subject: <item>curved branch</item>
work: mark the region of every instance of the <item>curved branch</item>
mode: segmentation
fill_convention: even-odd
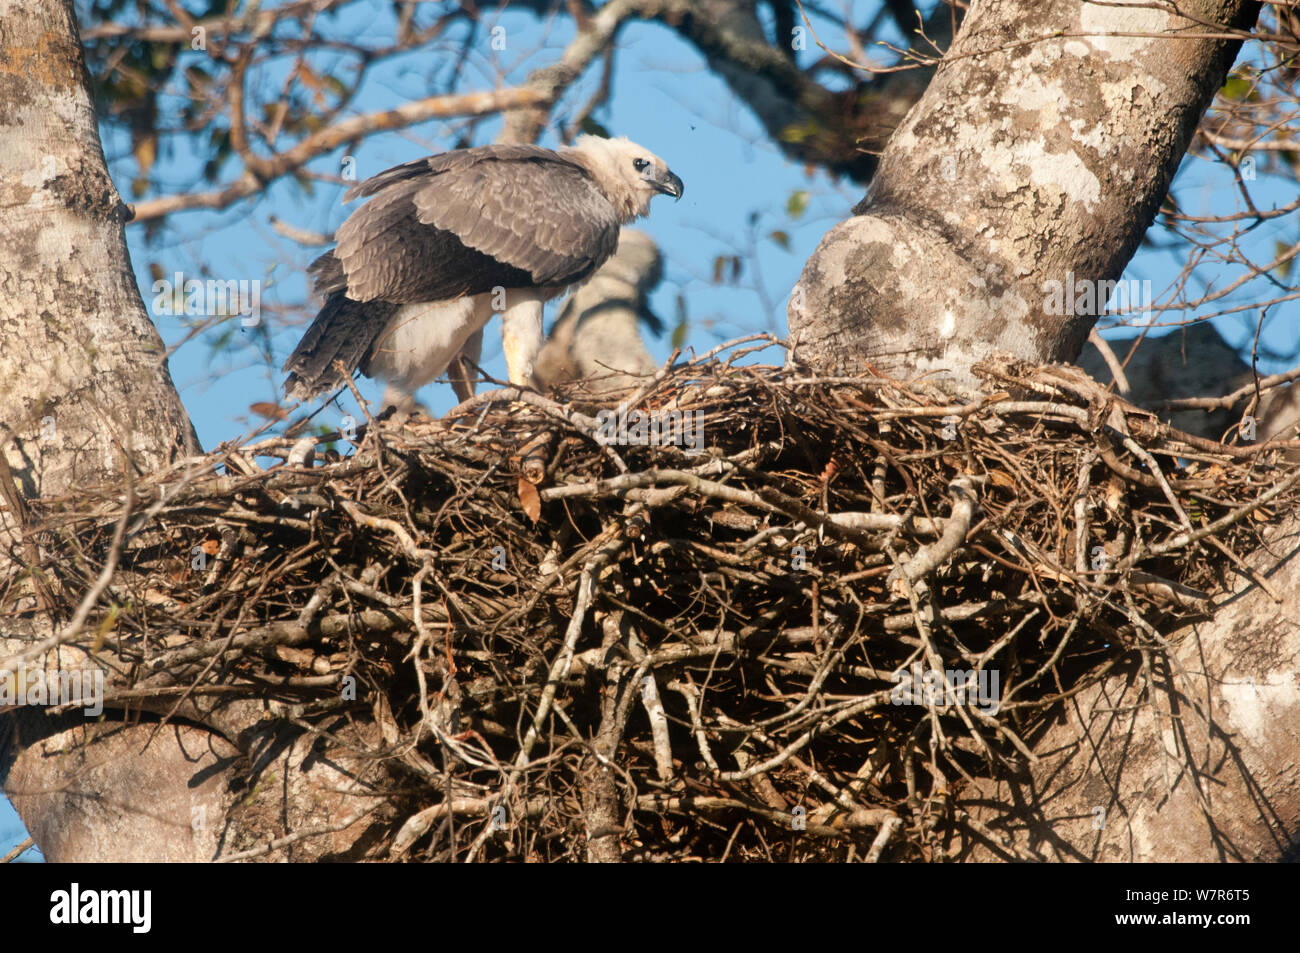
[[[395,108],[345,119],[304,139],[289,149],[261,162],[261,170],[257,176],[248,170],[240,179],[223,188],[205,192],[170,195],[128,206],[136,223],[158,218],[177,211],[192,209],[221,209],[261,191],[273,180],[295,171],[311,160],[353,140],[372,133],[407,127],[430,119],[463,116],[482,116],[502,111],[542,105],[547,101],[545,95],[536,89],[525,87],[512,87],[504,89],[453,95],[430,96]]]

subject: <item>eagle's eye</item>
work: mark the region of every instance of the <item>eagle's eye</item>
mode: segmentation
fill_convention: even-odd
[[[638,172],[642,172],[650,165],[649,161],[643,158],[637,158],[633,160],[633,167]]]

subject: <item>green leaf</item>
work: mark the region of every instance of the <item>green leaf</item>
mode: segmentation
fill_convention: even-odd
[[[150,64],[154,70],[160,72],[165,70],[171,65],[172,53],[170,47],[162,44],[150,44],[149,56]]]
[[[687,303],[684,295],[680,292],[676,295],[675,304],[677,322],[671,336],[671,344],[675,351],[683,346],[686,338],[688,326]]]
[[[785,142],[796,144],[804,142],[817,134],[818,128],[814,122],[810,121],[802,124],[792,124],[782,129],[779,134],[780,139]]]
[[[684,345],[687,336],[688,328],[688,324],[683,320],[674,327],[671,338],[671,345],[674,350],[681,349]]]
[[[132,149],[142,176],[147,174],[154,164],[157,156],[158,139],[156,135],[151,133],[146,133],[134,137]]]
[[[786,210],[788,215],[792,218],[797,218],[801,216],[807,208],[809,199],[809,193],[805,190],[796,190],[790,194],[787,201]]]
[[[236,325],[226,321],[221,327],[220,332],[214,335],[209,341],[208,366],[215,360],[218,354],[227,351],[236,333]]]
[[[1278,278],[1283,280],[1287,279],[1295,262],[1295,258],[1293,257],[1279,264],[1274,270]],[[1289,243],[1282,241],[1275,241],[1275,257],[1279,257],[1292,247]]]
[[[1252,81],[1234,73],[1228,77],[1221,89],[1220,95],[1227,99],[1238,101],[1257,98]]]

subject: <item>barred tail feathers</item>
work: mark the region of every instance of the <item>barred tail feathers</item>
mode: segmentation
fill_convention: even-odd
[[[386,302],[360,302],[347,298],[343,291],[334,291],[329,297],[298,345],[283,365],[288,374],[285,384],[286,395],[292,400],[307,401],[344,384],[345,380],[334,367],[334,361],[341,360],[349,375],[360,366],[378,337],[384,330],[397,306]]]

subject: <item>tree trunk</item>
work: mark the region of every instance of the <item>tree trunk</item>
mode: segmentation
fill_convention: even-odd
[[[1235,39],[1175,38],[1176,33],[1217,33],[1204,22],[1248,28],[1258,15],[1258,3],[1200,1],[1179,6],[1203,25],[1139,4],[1109,6],[1053,0],[1049,2],[992,2],[974,6],[936,79],[893,137],[856,216],[830,230],[806,266],[788,309],[796,358],[817,366],[856,371],[866,366],[903,376],[942,371],[958,384],[971,381],[970,366],[998,351],[1037,361],[1074,361],[1105,302],[1094,295],[1093,308],[1052,308],[1050,283],[1102,282],[1118,278],[1153,218],[1202,115],[1227,74],[1240,45]],[[1277,545],[1248,557],[1282,602],[1248,582],[1211,619],[1172,636],[1169,667],[1124,671],[1062,704],[1062,718],[1033,741],[1041,760],[1020,776],[965,791],[962,807],[1004,843],[973,835],[958,851],[965,860],[1033,856],[1058,860],[1275,860],[1295,850],[1300,801],[1294,781],[1300,754],[1300,702],[1294,674],[1300,649],[1299,525],[1293,520],[1277,533]]]
[[[1261,550],[1247,559],[1285,601],[1279,605],[1255,584],[1246,584],[1222,603],[1212,620],[1188,626],[1171,636],[1173,667],[1155,663],[1150,686],[1139,664],[1063,703],[1060,718],[1033,745],[1041,760],[1025,776],[982,783],[963,793],[962,806],[984,826],[1007,838],[1001,846],[979,837],[962,845],[964,859],[985,860],[1015,857],[1011,844],[1046,860],[1162,862],[1263,862],[1295,858],[1300,838],[1300,700],[1296,673],[1300,667],[1300,519],[1271,534],[1271,555]]]
[[[168,373],[163,343],[144,310],[133,276],[123,232],[123,205],[107,174],[71,3],[56,0],[1,0],[0,13],[0,184],[5,212],[0,250],[0,311],[5,331],[0,358],[0,424],[4,427],[3,524],[6,558],[35,559],[40,537],[28,529],[28,500],[75,492],[80,487],[107,482],[128,486],[131,478],[198,452],[197,440]],[[198,860],[211,858],[232,833],[222,822],[230,797],[226,782],[237,749],[219,736],[192,725],[141,723],[140,717],[99,723],[78,711],[56,716],[29,706],[0,717],[0,779],[19,814],[48,860]],[[108,648],[91,657],[65,646],[19,664],[10,657],[69,624],[44,612],[50,579],[36,585],[29,575],[25,592],[5,592],[6,631],[0,634],[0,666],[6,678],[116,664]],[[282,752],[266,761],[274,766],[289,757]],[[74,605],[83,595],[68,592]]]
[[[168,373],[162,340],[146,315],[135,284],[123,233],[124,207],[107,173],[71,2],[3,0],[0,11],[0,185],[5,211],[0,249],[0,311],[5,329],[0,358],[0,414],[7,471],[0,475],[6,505],[1,525],[7,554],[29,554],[38,543],[24,532],[27,499],[73,492],[81,485],[119,482],[198,451],[197,440]],[[161,733],[150,749],[139,754],[154,726],[88,724],[80,714],[51,718],[39,709],[22,709],[0,722],[0,780],[47,859],[110,858],[191,859],[185,847],[191,824],[191,792],[185,787],[196,766],[182,758],[180,729]],[[13,620],[41,606],[41,588],[31,585],[24,594],[9,593],[4,615]],[[9,624],[0,636],[0,669],[11,655],[29,646]],[[45,664],[84,667],[90,660],[68,650],[45,657]],[[30,617],[29,638],[50,636],[52,622],[44,612]],[[195,806],[205,803],[207,787],[193,790]]]
[[[850,219],[829,231],[807,264],[788,304],[789,327],[796,357],[811,364],[853,370],[869,367],[905,376],[940,371],[969,382],[969,366],[998,351],[1037,361],[1074,361],[1105,302],[1081,308],[1052,288],[1117,280],[1153,219],[1206,107],[1222,84],[1241,44],[1237,39],[1198,38],[1220,32],[1200,25],[1207,22],[1249,29],[1260,5],[1242,0],[1194,0],[1179,7],[1198,23],[1147,4],[1096,4],[1065,0],[1005,0],[974,5],[930,86],[889,142],[869,190]]]
[[[0,244],[0,309],[6,329],[0,358],[0,412],[10,440],[5,446],[15,480],[26,497],[63,493],[79,485],[120,479],[127,467],[140,474],[199,448],[168,371],[162,341],[146,314],[135,284],[123,230],[125,208],[107,173],[71,4],[38,0],[4,0],[0,92],[0,188],[5,191],[4,243]]]

